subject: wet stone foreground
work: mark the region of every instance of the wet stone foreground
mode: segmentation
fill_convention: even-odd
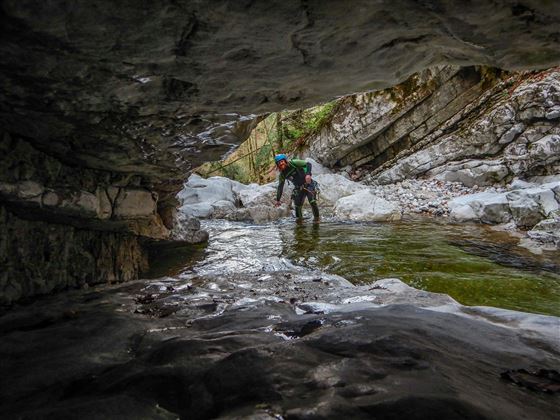
[[[0,317],[0,351],[1,359],[0,410],[5,418],[273,418],[308,419],[318,418],[497,419],[553,419],[557,413],[560,394],[538,392],[502,379],[500,374],[512,369],[557,369],[560,361],[559,318],[483,307],[464,307],[445,295],[416,290],[395,279],[382,280],[369,285],[352,286],[342,278],[311,270],[295,268],[283,271],[209,275],[186,275],[64,293],[39,300],[31,305],[18,307]]]

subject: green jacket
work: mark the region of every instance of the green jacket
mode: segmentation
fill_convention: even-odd
[[[282,196],[284,185],[286,180],[290,181],[296,188],[305,184],[305,175],[311,175],[312,164],[304,160],[297,159],[293,159],[288,162],[288,166],[285,170],[280,173],[279,182],[277,189],[277,194],[276,198],[278,202]]]

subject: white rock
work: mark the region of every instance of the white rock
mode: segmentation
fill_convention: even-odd
[[[452,220],[464,222],[465,221],[473,221],[479,219],[470,205],[465,204],[463,205],[456,205],[452,207],[450,212],[450,216]]]
[[[275,200],[277,185],[276,183],[271,183],[263,185],[254,184],[244,185],[240,188],[238,187],[234,189],[243,207],[249,207],[259,205],[272,205]],[[284,190],[284,196],[288,196],[292,191],[285,187]]]
[[[481,192],[483,193],[471,194],[455,198],[449,202],[449,206],[452,216],[456,210],[468,215],[468,213],[466,209],[459,210],[458,207],[467,206],[471,207],[476,216],[483,222],[488,223],[505,223],[511,220],[512,217],[510,213],[509,204],[505,194],[498,194],[486,192]]]
[[[560,182],[556,183],[543,184],[543,186],[514,191],[507,194],[508,200],[515,200],[525,196],[538,203],[544,215],[548,216],[559,209],[560,205],[556,199],[555,188],[560,188]]]
[[[509,187],[512,191],[513,190],[523,189],[533,187],[536,185],[534,183],[521,180],[521,179],[516,178],[509,183]]]
[[[232,188],[234,181],[224,177],[213,177],[205,179],[195,174],[191,174],[183,189],[178,195],[178,197],[184,205],[194,204],[203,202],[211,204],[215,202],[223,200],[235,203],[235,197]]]
[[[401,219],[401,214],[399,206],[395,203],[387,201],[374,195],[370,190],[363,190],[349,196],[339,199],[336,203],[334,210],[334,214],[338,217],[342,219],[358,221],[393,221]]]
[[[467,187],[484,186],[492,185],[503,180],[509,173],[507,166],[500,162],[496,161],[491,161],[471,160],[460,164],[449,164],[428,173],[427,176],[435,175],[436,179],[449,182],[459,182]]]
[[[553,248],[560,249],[560,217],[543,220],[536,225],[532,230],[527,233],[530,238],[541,243],[553,245]]]
[[[554,183],[559,182],[560,184],[560,174],[556,174],[558,175],[541,176],[537,176],[529,178],[529,181],[533,183],[539,184]]]
[[[332,171],[325,167],[317,161],[315,159],[307,157],[309,158],[304,159],[310,163],[311,163],[312,167],[312,172],[313,176],[317,175],[326,174],[330,174],[333,172]]]
[[[276,207],[257,205],[258,206],[253,206],[248,209],[250,217],[254,222],[260,223],[268,221],[275,220],[288,216],[290,212],[287,206]]]
[[[560,160],[560,135],[548,135],[533,143],[531,148],[529,149],[529,153],[530,157],[537,161],[545,164],[549,164],[556,161]]]
[[[509,204],[510,210],[516,224],[520,227],[531,227],[535,225],[544,218],[544,216],[538,203],[526,196],[521,196],[516,200],[510,201]]]
[[[211,214],[206,217],[219,218],[224,218],[236,210],[235,205],[230,201],[225,200],[221,200],[215,202],[211,204],[212,210]]]
[[[334,174],[322,174],[313,177],[319,183],[320,189],[320,205],[325,206],[334,206],[335,204],[340,198],[348,196],[358,191],[368,189],[365,185],[352,181],[340,175]]]

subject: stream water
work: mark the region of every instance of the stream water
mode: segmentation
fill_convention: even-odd
[[[552,252],[534,255],[516,245],[516,239],[505,233],[495,231],[486,226],[470,224],[462,225],[420,221],[395,223],[356,223],[324,222],[319,225],[309,223],[301,225],[294,224],[293,220],[286,219],[274,223],[261,225],[214,220],[203,222],[203,228],[210,232],[210,241],[206,249],[199,249],[186,255],[178,252],[159,261],[168,273],[169,265],[173,266],[172,275],[212,274],[290,269],[296,266],[320,270],[342,276],[355,284],[371,283],[382,278],[395,277],[418,289],[448,294],[462,304],[492,306],[528,312],[560,316],[560,253]]]

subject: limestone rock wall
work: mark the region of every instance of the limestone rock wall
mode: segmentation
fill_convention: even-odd
[[[429,69],[414,75],[403,83],[382,91],[353,95],[342,101],[337,114],[330,125],[325,126],[310,142],[310,153],[319,160],[330,166],[359,166],[365,163],[379,164],[395,156],[399,151],[409,148],[459,111],[473,99],[479,97],[494,80],[486,76],[486,69],[466,68],[448,66]]]
[[[88,229],[80,229],[72,226],[25,219],[15,215],[3,206],[0,206],[0,286],[0,304],[9,304],[20,299],[61,290],[70,287],[81,287],[106,282],[118,282],[137,279],[139,274],[148,269],[148,254],[136,235],[105,232]]]
[[[514,178],[527,178],[560,174],[560,69],[556,68],[527,73],[509,73],[482,67],[457,68],[443,67],[417,74],[404,83],[383,91],[355,95],[344,99],[331,123],[310,139],[309,154],[332,167],[352,167],[366,182],[386,184],[418,177],[434,178],[445,181],[460,182],[469,187],[490,185],[509,182]]]
[[[531,75],[515,78],[501,83],[487,92],[483,97],[468,105],[444,126],[444,130],[437,131],[425,137],[415,147],[403,151],[373,170],[373,179],[381,183],[396,182],[410,177],[425,176],[450,181],[459,181],[468,186],[508,182],[517,177],[525,179],[536,176],[560,174],[560,71],[556,68]]]

